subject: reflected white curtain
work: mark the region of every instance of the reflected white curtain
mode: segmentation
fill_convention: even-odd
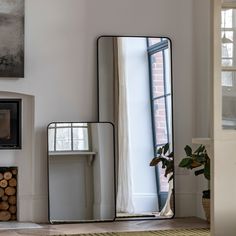
[[[116,42],[116,61],[118,64],[116,76],[116,80],[118,87],[118,104],[115,105],[119,108],[117,109],[118,117],[118,141],[119,139],[118,146],[118,178],[117,201],[117,212],[132,213],[134,212],[134,206],[132,196],[132,178],[131,171],[130,150],[129,133],[128,120],[127,97],[127,88],[126,84],[127,80],[125,70],[124,45],[122,42],[123,40],[122,38],[118,38]]]

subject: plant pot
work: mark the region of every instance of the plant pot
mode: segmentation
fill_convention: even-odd
[[[210,223],[210,198],[202,198],[202,203],[204,210],[207,221]]]

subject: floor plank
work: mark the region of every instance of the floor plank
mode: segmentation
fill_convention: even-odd
[[[8,236],[12,236],[27,235],[27,236],[48,235],[71,234],[88,233],[116,232],[133,231],[139,231],[162,230],[182,228],[209,228],[209,224],[205,221],[194,217],[190,217],[188,218],[179,218],[167,220],[151,220],[129,221],[122,221],[93,223],[65,224],[57,224],[53,225],[47,224],[43,224],[41,228],[29,229],[21,229],[1,230],[1,224],[0,227],[0,235]]]

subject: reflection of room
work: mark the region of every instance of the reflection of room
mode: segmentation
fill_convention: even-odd
[[[114,184],[113,173],[114,169],[113,130],[111,124],[105,123],[95,124],[97,123],[62,123],[53,123],[48,126],[49,164],[49,184],[50,222],[98,220],[114,219]]]
[[[150,161],[155,155],[157,149],[167,143],[172,144],[172,117],[171,92],[170,43],[168,39],[164,38],[126,37],[101,37],[98,42],[99,70],[99,85],[100,95],[99,112],[100,120],[107,120],[111,117],[110,121],[114,122],[117,130],[117,143],[118,147],[117,158],[117,217],[153,217],[158,216],[169,217],[173,215],[172,209],[167,209],[166,203],[170,200],[167,193],[172,190],[160,164],[155,169],[149,166]]]

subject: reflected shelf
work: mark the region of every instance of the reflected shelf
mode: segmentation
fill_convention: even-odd
[[[64,155],[96,155],[96,152],[86,152],[88,151],[84,152],[80,152],[72,151],[67,152],[63,151],[59,152],[61,151],[56,151],[58,152],[49,152],[49,156],[55,156],[59,155],[57,156]]]
[[[208,146],[212,145],[212,141],[214,141],[210,138],[208,137],[206,138],[199,137],[195,138],[192,138],[192,143],[195,144],[202,144]]]
[[[79,151],[81,152],[71,151],[67,152],[63,151],[58,151],[56,152],[49,152],[49,156],[53,157],[72,156],[87,156],[88,158],[88,165],[91,166],[92,166],[92,164],[94,160],[95,156],[98,153],[94,152],[83,152]]]

